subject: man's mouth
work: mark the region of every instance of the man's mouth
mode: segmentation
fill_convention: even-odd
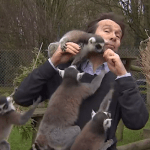
[[[111,44],[107,44],[106,42],[105,46],[105,50],[108,49],[114,50],[115,48],[115,46]]]

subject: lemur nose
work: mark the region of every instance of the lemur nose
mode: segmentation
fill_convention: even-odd
[[[98,45],[95,45],[96,49],[102,49],[102,46],[100,44],[96,44]]]

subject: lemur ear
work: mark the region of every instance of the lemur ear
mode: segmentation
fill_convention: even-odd
[[[85,73],[84,72],[82,73],[78,73],[77,76],[77,81],[79,81]]]
[[[8,97],[6,98],[8,102],[12,102],[13,100],[13,98],[12,97]]]
[[[96,41],[95,37],[91,37],[88,41],[90,44],[91,42],[91,44],[96,42]]]
[[[77,69],[77,66],[75,65],[71,65],[70,68],[72,67],[73,68]]]
[[[59,70],[61,69],[57,68],[58,71],[60,76],[63,78],[64,76],[64,70]]]
[[[96,114],[94,110],[93,111],[92,109],[91,115],[92,119]]]
[[[103,126],[105,129],[110,128],[111,124],[111,120],[113,119],[105,119],[103,123]]]
[[[111,88],[104,98],[100,106],[99,111],[104,112],[108,112],[110,105],[112,97],[114,92],[114,88],[112,86]]]

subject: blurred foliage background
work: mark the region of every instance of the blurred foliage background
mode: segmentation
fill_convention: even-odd
[[[150,28],[150,18],[149,20],[150,12],[150,0],[27,0],[10,0],[8,1],[0,0],[0,49],[20,49],[21,52],[23,48],[24,49],[32,49],[35,47],[39,47],[43,41],[43,48],[46,49],[49,43],[57,40],[67,31],[74,29],[85,29],[88,21],[92,20],[104,12],[114,12],[124,16],[127,27],[127,33],[122,46],[133,47],[138,47],[141,40],[148,38],[144,30]]]
[[[0,88],[3,87],[0,91],[0,95],[2,92],[4,87],[10,87],[10,91],[12,91],[13,81],[20,69],[20,66],[26,66],[27,68],[31,66],[34,56],[33,49],[39,49],[43,42],[41,53],[47,58],[47,54],[46,50],[49,44],[50,43],[59,40],[63,34],[70,30],[74,29],[78,29],[85,30],[88,22],[98,17],[101,13],[108,12],[114,12],[124,16],[126,25],[126,33],[119,51],[119,53],[126,57],[136,57],[139,53],[139,47],[140,41],[144,40],[150,32],[150,18],[149,20],[150,12],[150,0],[27,0],[10,0],[8,1],[0,0],[0,73]],[[136,65],[140,65],[139,64],[136,60]]]

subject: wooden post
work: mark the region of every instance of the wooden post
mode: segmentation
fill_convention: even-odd
[[[150,85],[148,83],[147,85],[147,105],[149,111],[150,109]]]
[[[119,141],[121,141],[123,138],[123,136],[124,124],[122,120],[121,119],[118,125],[117,132],[118,130],[117,139]]]
[[[118,125],[117,132],[118,130],[117,139],[119,141],[123,140],[123,136],[124,124],[122,120],[121,119]],[[137,58],[121,58],[121,60],[122,60],[125,67],[127,71],[129,71],[131,67],[131,63],[133,59],[134,60]]]
[[[117,150],[146,150],[150,149],[150,138],[143,140],[131,143],[126,145],[120,146],[117,147]]]
[[[32,145],[35,141],[35,140],[39,126],[42,119],[42,115],[41,117],[32,117],[33,121],[32,124],[33,129],[34,127],[33,131],[32,136]]]
[[[143,129],[143,138],[145,139],[150,138],[150,129]]]
[[[32,125],[35,130],[34,131],[32,135],[32,145],[34,143],[37,133],[40,123],[47,108],[36,108],[33,114],[32,118],[33,120]]]

